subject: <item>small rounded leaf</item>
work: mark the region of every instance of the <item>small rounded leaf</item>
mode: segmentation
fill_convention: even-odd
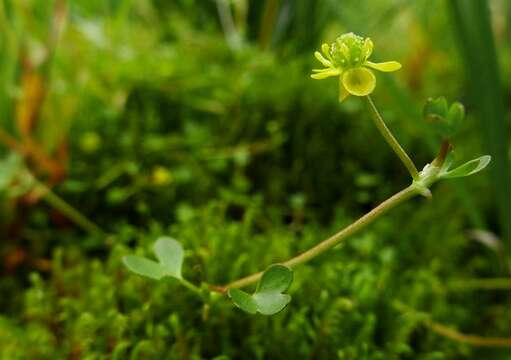
[[[449,124],[451,136],[454,136],[460,129],[462,124],[465,117],[465,110],[463,105],[458,102],[454,102],[451,106],[447,115],[447,123]]]
[[[459,130],[465,115],[463,105],[458,102],[453,103],[449,108],[447,101],[443,96],[439,98],[432,98],[428,99],[424,107],[424,119],[429,122],[437,134],[441,136],[444,139],[452,138]]]
[[[263,274],[257,288],[256,293],[271,292],[276,292],[280,293],[286,291],[292,283],[293,279],[293,273],[288,267],[279,264],[275,264],[268,267]]]
[[[273,315],[283,310],[286,306],[291,300],[291,296],[287,294],[284,294],[272,292],[265,292],[263,293],[256,293],[252,296],[257,305],[257,309],[261,314],[266,315]]]
[[[289,287],[293,279],[293,273],[289,268],[283,265],[277,264],[269,267],[263,274],[259,282],[255,293],[251,295],[244,292],[238,289],[229,289],[228,294],[236,306],[249,313],[254,314],[258,312],[264,315],[272,315],[281,311],[291,300],[291,296],[287,294],[283,294]]]
[[[443,96],[438,98],[428,98],[424,107],[423,111],[425,119],[431,121],[436,121],[442,119],[446,117],[448,112],[448,105],[447,101]]]
[[[166,276],[166,269],[162,266],[156,262],[139,256],[133,255],[128,255],[122,258],[123,262],[128,269],[137,274],[143,276],[158,280]]]
[[[228,295],[231,299],[235,305],[244,311],[251,314],[256,314],[258,309],[257,305],[255,301],[251,295],[241,290],[233,288],[228,290]]]
[[[173,239],[168,237],[161,237],[155,242],[154,247],[154,251],[157,258],[160,262],[161,266],[165,267],[166,275],[181,279],[182,277],[181,271],[184,258],[184,251],[180,243]]]

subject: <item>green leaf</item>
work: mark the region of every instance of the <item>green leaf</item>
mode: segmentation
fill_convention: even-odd
[[[291,284],[293,279],[293,274],[291,270],[285,266],[277,264],[269,267],[263,274],[259,282],[255,293],[251,295],[239,289],[229,289],[228,294],[236,306],[251,314],[258,312],[264,315],[272,315],[278,313],[291,301],[291,296],[287,294],[282,293],[287,290]]]
[[[451,171],[444,171],[438,176],[445,179],[470,176],[477,173],[481,171],[489,164],[491,160],[491,156],[485,155],[467,162]]]
[[[287,290],[291,284],[293,280],[293,274],[291,270],[283,265],[277,264],[275,265],[271,265],[263,274],[257,288],[256,293],[271,292],[283,292]]]
[[[257,304],[251,295],[239,289],[232,288],[228,290],[228,295],[236,306],[248,313],[252,314],[256,314],[258,309]]]
[[[287,294],[283,294],[271,292],[269,293],[257,293],[252,296],[255,301],[258,310],[261,314],[266,315],[272,315],[277,313],[284,309],[287,304],[291,301],[291,296]]]
[[[160,263],[166,270],[166,275],[174,277],[182,280],[182,275],[181,271],[184,258],[184,251],[180,243],[173,239],[168,237],[161,237],[155,242],[154,247],[154,251],[156,256]]]
[[[443,97],[438,98],[432,98],[428,99],[424,107],[423,115],[425,120],[429,122],[435,131],[443,138],[452,138],[458,132],[465,117],[465,111],[463,106],[460,102],[455,102],[449,107],[447,100]]]
[[[424,118],[429,121],[436,121],[445,118],[448,112],[448,105],[447,101],[443,96],[438,98],[431,98],[427,99],[423,112],[424,112]]]
[[[154,251],[158,262],[134,255],[125,256],[123,259],[124,264],[128,267],[128,269],[140,275],[159,280],[166,276],[174,277],[182,281],[182,266],[184,258],[184,251],[180,243],[173,239],[168,237],[161,237],[154,243]]]
[[[449,125],[449,132],[451,137],[455,135],[460,129],[462,124],[465,117],[465,110],[462,104],[458,102],[454,102],[451,106],[447,115],[447,122]]]
[[[128,255],[123,257],[123,262],[128,269],[137,274],[157,280],[159,280],[167,275],[165,268],[156,262],[139,256],[133,255]]]
[[[441,177],[441,175],[448,172],[448,171],[451,167],[454,161],[455,155],[454,157],[455,153],[454,151],[449,151],[442,165],[440,172],[439,177]]]

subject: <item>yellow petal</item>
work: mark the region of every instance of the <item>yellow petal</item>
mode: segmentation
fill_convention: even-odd
[[[318,61],[319,61],[326,67],[331,67],[332,65],[332,63],[323,57],[323,56],[320,52],[316,51],[314,54],[314,55]]]
[[[346,44],[345,43],[341,43],[340,46],[340,50],[342,54],[345,58],[349,60],[351,56],[350,55],[350,50]]]
[[[342,78],[342,82],[345,89],[351,94],[357,96],[364,96],[368,95],[373,92],[376,85],[376,79],[374,75],[371,70],[362,67],[358,67],[349,70],[345,72]]]
[[[373,45],[374,46],[372,41],[370,38],[366,38],[364,42],[363,49],[363,56],[365,59],[369,58],[372,53],[373,49]]]
[[[379,63],[375,63],[368,61],[364,65],[383,72],[391,72],[399,70],[402,66],[399,62],[393,61]]]
[[[343,102],[350,94],[345,88],[342,82],[341,76],[339,79],[339,102]]]
[[[330,47],[327,43],[323,43],[321,47],[321,49],[325,55],[328,60],[332,62],[333,61],[331,56],[330,53]]]
[[[316,72],[318,73],[311,74],[311,78],[316,79],[324,79],[329,77],[336,76],[340,75],[342,73],[337,69],[332,69],[334,68],[330,69],[324,69],[324,71]]]
[[[328,68],[318,69],[312,69],[312,71],[317,73],[322,72],[326,72],[328,71],[329,72],[334,70],[339,72],[338,73],[337,75],[338,75],[342,72],[332,67]]]

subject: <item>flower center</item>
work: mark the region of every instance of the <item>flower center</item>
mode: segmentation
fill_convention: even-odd
[[[369,38],[365,39],[352,33],[348,33],[340,36],[336,40],[330,47],[330,55],[333,61],[334,66],[339,67],[343,69],[347,69],[363,65],[372,52],[373,43]]]

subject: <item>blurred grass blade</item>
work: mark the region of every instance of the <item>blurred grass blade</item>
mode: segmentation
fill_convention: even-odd
[[[264,8],[264,12],[261,21],[259,33],[259,44],[261,49],[265,50],[269,48],[271,41],[274,27],[281,1],[282,0],[266,0]]]
[[[508,141],[505,120],[499,70],[488,5],[487,0],[448,0],[448,7],[452,21],[460,46],[461,56],[465,64],[467,79],[467,87],[472,105],[475,109],[479,119],[481,132],[487,152],[492,156],[491,179],[495,202],[498,207],[500,224],[503,236],[507,241],[511,241],[511,189],[509,185],[511,181],[508,165],[509,161],[506,149]]]

